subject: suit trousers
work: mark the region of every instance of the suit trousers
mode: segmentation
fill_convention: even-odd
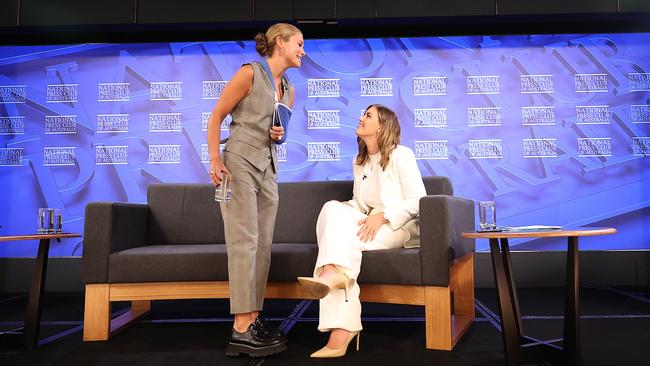
[[[318,328],[322,333],[337,328],[341,328],[350,331],[358,331],[362,330],[361,319],[361,304],[359,298],[360,288],[356,280],[359,275],[363,251],[397,248],[402,247],[403,242],[407,240],[409,235],[407,231],[403,229],[393,230],[389,225],[385,224],[381,226],[373,240],[363,243],[356,235],[359,229],[358,222],[368,216],[349,205],[338,201],[329,201],[322,207],[317,223],[317,236],[319,251],[313,276],[318,277],[323,267],[328,264],[334,264],[350,278],[352,283],[347,290],[348,303],[345,299],[345,292],[342,288],[334,290],[320,300],[319,321]]]
[[[271,257],[271,246],[278,203],[278,190],[276,173],[271,162],[263,172],[254,167],[245,159],[228,151],[223,151],[223,158],[224,164],[231,174],[231,201],[226,203],[221,202],[220,206],[223,220],[228,260],[229,288],[230,296],[230,314],[236,314],[262,310]]]

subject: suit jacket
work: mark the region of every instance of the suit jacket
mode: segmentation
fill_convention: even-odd
[[[407,147],[398,145],[391,153],[388,165],[380,174],[380,199],[384,207],[370,209],[364,202],[362,181],[364,174],[364,167],[356,165],[356,155],[353,161],[354,186],[353,191],[353,199],[348,202],[362,212],[368,215],[383,211],[385,216],[393,230],[404,229],[410,234],[410,238],[403,244],[406,248],[419,245],[419,229],[418,225],[419,199],[427,194],[413,151]]]

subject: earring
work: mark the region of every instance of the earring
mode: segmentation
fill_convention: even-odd
[[[285,51],[284,48],[281,47],[280,50],[280,54],[283,55],[284,55]]]

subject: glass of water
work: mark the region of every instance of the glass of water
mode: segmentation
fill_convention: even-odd
[[[493,231],[497,229],[496,218],[496,206],[494,201],[483,201],[478,203],[479,219],[480,231]]]
[[[54,209],[53,216],[54,214],[53,228],[53,232],[56,233],[62,233],[63,229],[62,227],[63,225],[63,219],[61,209]]]
[[[221,182],[220,184],[216,186],[215,190],[214,199],[217,202],[226,202],[226,203],[230,201],[232,192],[231,187],[231,182],[229,176],[222,171],[220,174]]]
[[[47,233],[48,229],[49,221],[49,212],[48,208],[38,208],[38,212],[37,231],[40,235],[41,234]]]

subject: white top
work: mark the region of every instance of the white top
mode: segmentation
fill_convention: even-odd
[[[384,211],[384,217],[389,221],[388,225],[394,230],[403,228],[409,232],[411,238],[404,243],[405,247],[417,246],[419,242],[419,230],[418,225],[419,201],[421,197],[425,196],[426,192],[414,153],[411,149],[399,144],[391,153],[389,162],[385,170],[378,168],[372,171],[379,175],[380,183],[379,188],[380,206],[371,208],[366,204],[366,187],[364,175],[370,173],[369,165],[359,166],[355,164],[356,158],[352,161],[354,178],[353,197],[348,203],[366,215],[380,211]]]
[[[369,159],[364,166],[364,174],[365,178],[362,177],[361,185],[363,183],[364,197],[363,195],[364,202],[370,209],[382,209],[383,207],[380,196],[381,186],[381,178],[380,174],[381,170],[380,161],[381,156],[379,152],[373,155],[369,155]]]

